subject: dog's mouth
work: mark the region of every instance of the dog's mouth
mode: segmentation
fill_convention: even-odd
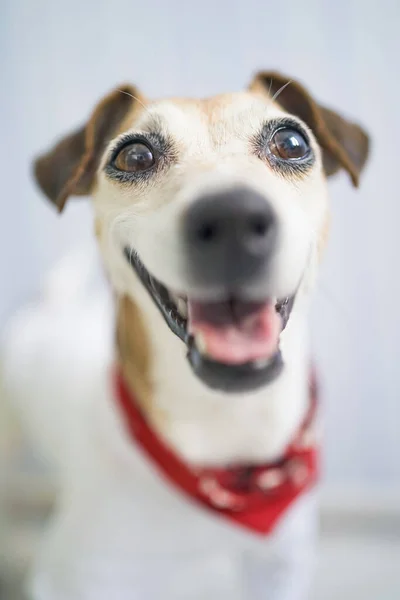
[[[295,295],[278,300],[268,299],[262,302],[258,302],[232,297],[222,301],[206,302],[175,294],[168,289],[149,273],[135,252],[125,247],[124,253],[163,316],[170,329],[186,344],[188,351],[187,356],[194,373],[209,387],[229,392],[249,391],[271,382],[282,372],[283,362],[279,346],[280,335],[288,322],[294,301]]]

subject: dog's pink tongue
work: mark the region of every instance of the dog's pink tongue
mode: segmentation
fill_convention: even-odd
[[[259,359],[268,360],[277,352],[282,320],[276,311],[273,303],[268,301],[264,303],[235,302],[205,303],[195,301],[188,299],[188,323],[189,331],[195,338],[199,351],[212,359],[225,364],[241,364]]]

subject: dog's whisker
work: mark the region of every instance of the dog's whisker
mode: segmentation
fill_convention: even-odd
[[[134,100],[138,102],[145,110],[148,114],[151,114],[148,108],[138,97],[125,90],[118,89],[117,91],[130,97]]]
[[[292,83],[292,80],[290,80],[282,86],[278,90],[273,96],[271,100],[272,102],[277,100],[277,99],[282,92]],[[272,81],[271,82],[272,84]]]

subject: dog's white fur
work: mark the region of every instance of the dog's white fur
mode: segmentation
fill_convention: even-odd
[[[267,94],[243,93],[219,97],[211,102],[171,101],[149,103],[124,124],[124,131],[147,131],[155,119],[175,141],[179,149],[179,162],[150,182],[133,190],[107,178],[103,169],[119,136],[109,143],[101,160],[92,197],[102,256],[116,294],[129,296],[140,309],[151,350],[153,397],[146,416],[162,438],[187,462],[200,465],[222,465],[232,462],[266,462],[280,457],[304,417],[308,401],[308,354],[306,312],[318,260],[318,247],[327,216],[327,191],[320,150],[312,132],[308,129],[316,161],[311,171],[297,181],[277,174],[264,162],[249,152],[249,138],[258,132],[266,120],[287,115]],[[32,587],[33,600],[169,599],[174,600],[255,598],[273,600],[298,600],[307,588],[316,513],[313,494],[306,494],[290,509],[271,536],[259,539],[198,508],[165,483],[128,437],[114,408],[109,372],[112,343],[103,308],[90,301],[87,305],[70,303],[68,307],[48,302],[22,316],[11,328],[7,354],[7,378],[14,397],[21,399],[22,413],[58,462],[62,492],[59,507],[34,573]],[[148,270],[170,289],[197,296],[200,292],[184,266],[180,227],[185,208],[207,190],[230,189],[240,182],[266,194],[277,215],[282,233],[270,277],[249,290],[255,298],[290,296],[300,284],[295,307],[280,341],[286,367],[278,380],[256,392],[229,396],[210,390],[194,377],[186,360],[184,344],[170,332],[153,303],[122,254],[122,246],[134,246]],[[211,298],[218,296],[219,289],[207,290]]]

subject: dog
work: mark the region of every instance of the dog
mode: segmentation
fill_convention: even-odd
[[[344,169],[356,187],[368,154],[369,138],[362,128],[319,104],[301,84],[277,72],[260,72],[245,91],[196,100],[176,98],[151,101],[130,85],[121,86],[101,100],[85,125],[63,139],[35,162],[35,177],[46,197],[61,211],[70,196],[92,196],[95,231],[101,256],[115,298],[116,352],[112,355],[104,336],[92,333],[104,313],[89,305],[82,311],[43,304],[15,319],[6,346],[7,381],[14,397],[20,400],[23,417],[56,462],[59,476],[59,502],[30,578],[29,593],[32,600],[169,600],[238,599],[299,600],[308,596],[317,523],[318,427],[317,397],[309,362],[307,327],[308,306],[329,229],[328,177]]]

